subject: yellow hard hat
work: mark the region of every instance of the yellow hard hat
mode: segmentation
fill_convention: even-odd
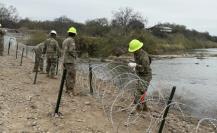
[[[130,52],[134,52],[140,49],[141,47],[142,49],[143,43],[136,39],[134,39],[129,43],[129,47],[128,51]]]
[[[74,27],[70,27],[68,31],[68,33],[73,33],[77,35],[77,31]]]

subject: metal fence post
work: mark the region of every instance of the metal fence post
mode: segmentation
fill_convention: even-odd
[[[10,55],[10,52],[11,43],[10,39],[11,41],[11,37],[9,40],[8,49],[8,55]]]
[[[39,61],[38,59],[36,63],[36,60],[35,62],[37,66],[36,65],[36,70],[33,84],[37,84],[36,83],[38,72],[38,70],[41,59],[39,57]]]
[[[89,64],[89,82],[90,88],[90,92],[93,96],[93,92],[92,81],[92,74],[93,76],[92,71],[92,67],[90,63]]]
[[[163,119],[160,126],[159,131],[158,133],[162,133],[165,122],[165,117],[166,119],[170,106],[170,105],[172,101],[173,97],[175,93],[176,88],[177,87],[173,86],[169,99],[167,103],[167,106],[163,115]]]
[[[21,59],[20,66],[22,66],[23,58],[23,56],[25,48],[23,48],[22,51]]]
[[[59,114],[59,107],[61,100],[63,89],[66,76],[66,74],[67,70],[65,68],[63,71],[61,82],[59,91],[57,101],[55,110],[55,114]]]
[[[18,43],[17,41],[16,50],[16,60],[18,57]]]

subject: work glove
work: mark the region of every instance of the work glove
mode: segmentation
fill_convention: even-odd
[[[132,62],[131,62],[127,64],[129,65],[127,66],[129,66],[134,72],[137,64]]]

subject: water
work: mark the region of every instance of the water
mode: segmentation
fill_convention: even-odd
[[[195,50],[193,53],[197,55],[202,55],[200,54],[206,55],[205,59],[189,58],[179,58],[159,60],[153,61],[152,65],[153,75],[153,79],[151,83],[154,88],[160,87],[161,88],[172,88],[172,86],[177,86],[177,93],[175,94],[182,96],[186,103],[185,104],[191,105],[194,109],[192,113],[199,116],[213,117],[217,118],[217,57],[210,57],[217,54],[217,49],[205,49],[203,50]]]

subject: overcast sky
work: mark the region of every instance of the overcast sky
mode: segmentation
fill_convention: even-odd
[[[217,0],[1,0],[0,4],[2,3],[8,6],[12,5],[16,7],[19,13],[22,18],[28,17],[32,19],[43,20],[51,19],[56,18],[62,15],[65,15],[76,21],[80,22],[84,22],[89,19],[97,18],[101,17],[105,17],[110,19],[112,16],[112,11],[118,10],[120,8],[128,7],[132,8],[136,11],[140,12],[144,17],[148,19],[148,26],[151,26],[160,22],[167,22],[180,24],[185,25],[190,29],[195,29],[199,31],[208,31],[212,35],[217,35]]]

